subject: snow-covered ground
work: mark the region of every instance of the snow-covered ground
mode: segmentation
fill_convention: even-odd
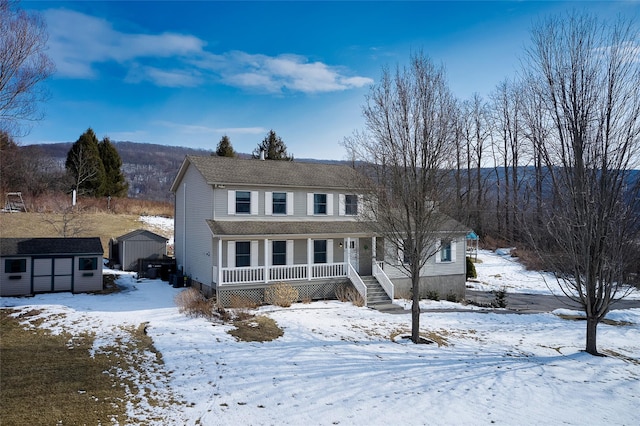
[[[486,311],[425,313],[421,317],[421,331],[435,333],[446,340],[447,345],[413,345],[392,337],[410,331],[410,314],[387,314],[335,301],[295,304],[291,308],[261,307],[256,313],[274,318],[285,334],[275,341],[263,343],[239,342],[226,332],[233,327],[184,316],[175,307],[174,298],[181,290],[158,280],[136,280],[132,274],[122,274],[118,281],[123,291],[108,295],[43,294],[30,298],[0,298],[0,306],[24,310],[37,306],[45,320],[40,326],[55,330],[95,332],[94,352],[108,347],[125,334],[124,327],[148,322],[147,331],[165,362],[156,373],[138,376],[139,385],[150,392],[138,392],[142,402],[128,408],[133,424],[192,425],[376,425],[405,424],[412,425],[543,424],[640,425],[640,308],[612,312],[610,318],[633,323],[623,326],[601,324],[598,329],[599,349],[616,356],[594,357],[583,353],[585,323],[562,319],[554,314],[498,314]],[[546,286],[510,259],[484,251],[477,267],[481,288],[505,287],[510,291],[545,292]],[[147,402],[150,396],[168,403],[173,399],[179,403],[162,407]],[[461,305],[426,301],[426,307]],[[135,378],[136,372],[121,372]],[[151,418],[163,418],[154,424]]]
[[[479,263],[476,264],[477,279],[468,282],[467,287],[474,290],[485,291],[495,291],[503,288],[509,293],[541,294],[545,295],[554,294],[560,296],[564,295],[553,275],[549,273],[534,271],[527,271],[518,259],[509,255],[509,250],[499,250],[495,252],[484,250],[478,250],[478,257]],[[640,291],[631,288],[631,293],[625,297],[629,299],[640,300]]]

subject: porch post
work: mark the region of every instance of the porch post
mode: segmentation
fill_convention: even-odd
[[[351,252],[350,245],[351,239],[352,238],[349,237],[345,238],[345,254],[346,258],[345,262],[346,264],[350,264],[351,257],[350,256],[350,250]],[[349,270],[347,267],[347,271]]]
[[[221,281],[222,279],[222,239],[218,237],[217,263],[218,261],[217,276],[217,284],[218,288],[222,283]]]
[[[268,262],[269,256],[269,252],[268,248],[269,244],[268,245],[269,240],[265,237],[264,244],[264,282],[267,283],[269,282],[269,260]]]
[[[372,236],[372,261],[375,263],[377,259],[377,255],[376,248],[377,245],[376,236]]]
[[[313,257],[312,239],[308,237],[307,242],[307,280],[311,281],[312,277],[312,255]]]

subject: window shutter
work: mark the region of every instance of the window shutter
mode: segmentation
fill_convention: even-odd
[[[272,215],[272,205],[273,199],[272,192],[265,192],[265,204],[264,208],[265,212],[264,211],[265,215]]]
[[[235,241],[228,241],[227,244],[227,267],[232,268],[236,267],[235,266],[235,258],[236,254],[235,245]]]
[[[287,215],[294,215],[294,193],[292,192],[287,192]]]
[[[339,194],[339,214],[340,216],[344,216],[346,211],[346,203],[345,194]]]
[[[363,210],[363,206],[364,206],[363,202],[364,200],[364,196],[361,194],[360,193],[357,197],[357,208],[356,215],[360,215]]]
[[[259,192],[257,191],[251,191],[251,204],[250,209],[251,215],[258,215],[259,198]]]
[[[228,214],[233,216],[236,212],[235,213],[236,203],[236,191],[234,190],[228,190]]]
[[[307,193],[307,215],[313,215],[314,213],[314,194],[312,193]]]
[[[250,263],[252,267],[254,267],[258,266],[259,248],[259,241],[255,240],[252,240],[250,246]]]
[[[286,240],[286,264],[289,265],[293,265],[294,263],[294,241],[292,240]]]
[[[442,257],[442,242],[439,242],[438,245],[438,249],[435,256],[435,262],[437,263],[441,263]]]
[[[327,215],[333,215],[333,208],[334,194],[327,194]]]
[[[451,240],[451,262],[456,262],[456,248],[457,244],[455,240]]]
[[[327,263],[334,263],[333,250],[333,239],[327,239]]]

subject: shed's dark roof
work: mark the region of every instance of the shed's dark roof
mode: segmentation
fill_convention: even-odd
[[[348,166],[305,162],[247,159],[213,156],[187,156],[172,187],[175,192],[175,186],[181,179],[189,164],[193,165],[202,175],[208,184],[233,184],[290,187],[329,188],[345,188],[357,181],[357,172]]]
[[[165,242],[169,240],[163,236],[144,229],[138,229],[123,235],[116,238],[119,241],[123,241],[142,234],[150,238],[160,242]]]
[[[98,254],[102,255],[104,251],[99,237],[91,237],[87,238],[0,238],[0,256],[33,255],[68,255],[91,254]]]
[[[280,221],[276,222],[272,221],[221,221],[207,220],[207,224],[214,235],[219,236],[246,236],[303,235],[344,234],[351,234],[370,235],[371,233],[365,223],[354,221]]]

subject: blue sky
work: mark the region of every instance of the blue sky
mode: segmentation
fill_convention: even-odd
[[[34,124],[29,135],[19,140],[23,144],[74,141],[90,126],[100,138],[208,149],[214,150],[221,137],[228,134],[236,151],[250,153],[272,128],[296,158],[345,159],[341,141],[364,125],[360,111],[370,87],[379,78],[383,66],[405,65],[413,52],[421,51],[446,67],[450,87],[458,98],[467,99],[476,91],[486,98],[498,83],[516,73],[532,24],[541,17],[584,8],[602,17],[633,16],[640,20],[640,1],[600,2],[506,1],[322,2],[106,1],[22,1],[21,8],[37,10],[46,18],[49,34],[49,52],[58,70],[46,83],[52,96],[44,106],[45,119]]]

